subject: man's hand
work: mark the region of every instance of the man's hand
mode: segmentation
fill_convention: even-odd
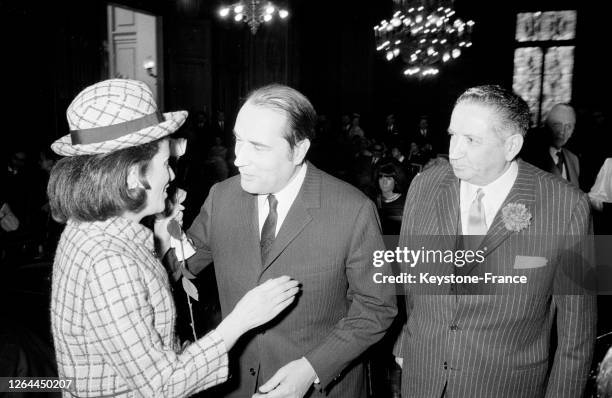
[[[291,362],[279,369],[266,383],[259,387],[259,393],[254,394],[252,398],[302,398],[308,392],[316,378],[316,373],[306,358],[302,358]]]
[[[398,367],[403,368],[403,358],[399,357],[395,357],[395,362],[400,366]]]

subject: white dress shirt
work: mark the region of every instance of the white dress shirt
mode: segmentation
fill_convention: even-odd
[[[472,203],[476,197],[478,189],[482,189],[484,193],[482,201],[485,211],[485,222],[487,230],[489,229],[491,224],[500,208],[510,191],[518,175],[518,164],[514,160],[510,166],[502,175],[492,182],[485,186],[478,186],[465,181],[461,180],[460,185],[460,210],[461,216],[462,234],[465,234],[465,230],[468,224],[469,213]]]
[[[300,167],[300,169],[284,188],[282,188],[279,192],[273,193],[277,200],[277,221],[276,225],[275,236],[277,235],[294,201],[297,196],[306,176],[307,166],[304,162]],[[258,212],[259,228],[260,238],[264,224],[269,212],[269,203],[267,199],[268,194],[262,194],[257,197],[258,203]]]

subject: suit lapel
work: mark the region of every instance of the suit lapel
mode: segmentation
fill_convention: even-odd
[[[456,250],[459,243],[458,239],[461,233],[460,228],[460,217],[459,194],[460,180],[456,178],[450,166],[440,184],[439,194],[435,200],[435,205],[439,229],[438,236],[438,242],[434,245],[442,250]],[[454,272],[454,266],[450,265],[446,271]]]
[[[555,161],[549,152],[548,148],[546,154],[546,171],[547,171],[554,174],[558,171],[557,165],[556,165]]]
[[[255,253],[257,253],[253,261],[248,261],[252,266],[257,275],[261,270],[262,264],[261,265],[259,223],[258,210],[257,195],[252,195],[242,190],[241,204],[238,220],[248,220],[248,228],[246,232],[246,236],[248,247]]]
[[[508,203],[517,203],[524,204],[532,214],[535,201],[535,177],[528,169],[527,164],[519,159],[518,164],[519,169],[517,177],[511,189],[506,198],[497,212],[487,234],[480,245],[479,250],[485,250],[484,257],[486,258],[508,238],[515,232],[508,230],[505,225],[502,214],[502,210]],[[474,262],[464,268],[464,273],[467,274],[479,263]]]
[[[260,272],[263,273],[299,234],[312,219],[309,209],[320,207],[321,172],[308,161],[307,166],[308,167],[304,182],[285,219],[275,239],[267,259]]]
[[[565,161],[566,170],[567,176],[570,182],[576,186],[579,186],[578,173],[578,169],[576,159],[573,154],[569,153],[569,151],[564,148],[562,148],[563,153]]]
[[[443,180],[441,181],[439,195],[436,199],[436,210],[438,219],[439,233],[441,235],[455,236],[461,233],[459,229],[460,212],[459,209],[459,190],[460,182],[454,175],[451,168],[449,168]]]

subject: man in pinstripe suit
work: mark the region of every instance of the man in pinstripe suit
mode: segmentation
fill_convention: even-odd
[[[370,346],[381,339],[396,314],[395,292],[392,286],[372,283],[372,252],[385,249],[375,206],[366,196],[353,187],[323,172],[304,160],[314,133],[316,114],[309,100],[291,87],[270,84],[251,93],[237,115],[234,131],[236,142],[236,164],[241,174],[213,186],[200,212],[188,232],[195,244],[197,253],[187,261],[190,272],[196,273],[214,260],[222,314],[226,315],[247,290],[277,275],[289,275],[301,283],[301,291],[294,304],[272,322],[245,336],[230,354],[231,378],[223,391],[227,397],[248,398],[253,395],[272,398],[301,397],[362,398],[366,395],[364,369],[358,357]]]
[[[588,265],[590,218],[588,198],[575,187],[516,158],[529,124],[529,108],[521,98],[497,86],[482,86],[469,89],[458,98],[452,114],[449,129],[451,140],[449,154],[450,163],[433,167],[415,178],[408,194],[400,239],[400,247],[429,247],[439,243],[439,236],[450,236],[453,248],[472,248],[484,251],[484,261],[448,267],[452,276],[525,275],[529,281],[526,286],[464,284],[454,283],[438,286],[436,291],[424,284],[406,285],[408,319],[395,348],[395,355],[402,368],[402,397],[477,397],[582,397],[591,361],[595,336],[596,304],[594,295],[584,294],[580,278]],[[550,338],[556,332],[556,345]]]

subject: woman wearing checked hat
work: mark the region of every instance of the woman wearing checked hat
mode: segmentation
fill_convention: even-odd
[[[139,81],[114,79],[101,82],[86,88],[76,97],[66,112],[71,133],[53,142],[52,149],[63,157],[52,170],[48,187],[51,209],[55,220],[67,223],[58,247],[53,267],[51,315],[53,336],[60,377],[74,379],[66,394],[87,397],[99,396],[146,397],[184,397],[225,381],[228,377],[227,352],[243,333],[272,319],[291,303],[298,290],[297,283],[286,276],[270,280],[248,292],[216,329],[182,349],[174,333],[176,314],[167,274],[154,252],[154,236],[161,242],[169,242],[168,223],[172,218],[181,219],[180,207],[169,218],[158,218],[153,232],[139,223],[143,217],[161,213],[164,209],[168,185],[175,175],[168,165],[170,153],[169,136],[185,122],[187,111],[160,114],[147,86]]]

